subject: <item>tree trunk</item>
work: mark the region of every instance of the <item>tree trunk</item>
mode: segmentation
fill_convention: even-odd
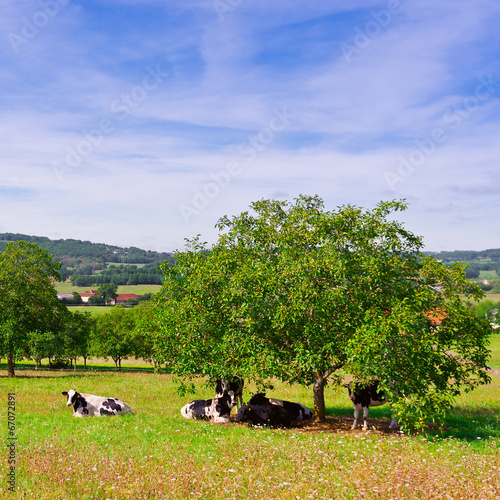
[[[84,370],[88,369],[87,368],[86,363],[87,357],[84,357]]]
[[[314,414],[317,419],[321,421],[325,421],[326,416],[326,412],[324,394],[324,389],[326,384],[327,378],[318,372],[315,375],[315,379],[313,389]]]
[[[74,370],[76,373],[77,365],[77,359],[75,356],[74,361]]]
[[[8,373],[8,377],[15,377],[14,363],[13,356],[12,354],[9,354],[7,359],[8,363],[7,371]]]

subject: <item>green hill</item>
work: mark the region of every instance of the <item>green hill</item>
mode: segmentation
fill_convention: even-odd
[[[121,247],[100,243],[70,239],[63,239],[53,240],[47,237],[27,235],[15,233],[0,233],[0,252],[4,251],[7,242],[22,240],[35,243],[50,253],[54,260],[62,263],[61,277],[64,281],[70,278],[75,286],[92,286],[112,282],[118,285],[155,284],[161,284],[162,273],[156,268],[162,261],[174,262],[172,254],[140,249],[136,247]]]

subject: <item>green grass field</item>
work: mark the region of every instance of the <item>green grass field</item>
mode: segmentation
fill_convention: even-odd
[[[433,429],[427,434],[413,437],[389,431],[390,407],[370,409],[370,431],[351,431],[352,407],[344,388],[326,387],[327,423],[309,423],[293,429],[277,430],[250,428],[238,423],[220,424],[185,420],[179,413],[181,407],[192,399],[214,397],[214,390],[198,380],[196,396],[178,396],[175,377],[144,372],[50,371],[19,370],[15,379],[6,378],[5,365],[0,366],[0,417],[6,434],[8,414],[7,393],[15,394],[15,471],[16,493],[9,496],[5,478],[0,486],[0,498],[85,499],[207,498],[324,499],[494,499],[500,496],[500,377],[494,376],[492,384],[459,397],[442,430]],[[122,417],[76,419],[61,393],[72,387],[82,392],[118,397],[132,406],[134,414]],[[277,383],[267,395],[312,405],[312,389]],[[492,338],[493,364],[500,364],[500,335]],[[3,479],[7,474],[9,451],[4,445],[2,452]],[[113,362],[92,360],[95,367],[112,368]],[[123,367],[149,366],[137,360],[129,360]],[[256,387],[249,383],[243,398],[247,399]]]
[[[496,271],[494,270],[481,270],[480,272],[479,279],[498,279],[499,277]]]

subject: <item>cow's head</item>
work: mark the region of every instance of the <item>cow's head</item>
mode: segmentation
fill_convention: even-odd
[[[223,390],[222,397],[218,398],[223,401],[228,405],[231,410],[236,403],[236,397],[233,391],[231,391]]]
[[[349,397],[353,402],[355,398],[355,395],[353,389],[353,382],[350,382],[346,384],[343,384],[343,387],[347,388],[347,389],[349,393]]]
[[[249,420],[250,416],[251,408],[249,405],[242,405],[239,410],[236,416],[236,422],[244,422],[248,420]]]
[[[72,406],[80,395],[74,389],[70,389],[70,390],[66,392],[67,391],[62,392],[62,396],[63,395],[67,397],[67,401],[66,405],[68,406]]]

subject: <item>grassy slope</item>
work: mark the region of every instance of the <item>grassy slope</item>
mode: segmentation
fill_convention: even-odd
[[[494,377],[492,384],[457,399],[456,406],[447,418],[445,430],[418,437],[408,437],[395,433],[351,431],[352,407],[343,390],[327,387],[326,398],[330,417],[328,426],[311,425],[291,430],[252,429],[239,424],[219,425],[184,420],[179,413],[180,408],[193,397],[180,397],[176,392],[176,384],[171,376],[146,373],[48,372],[20,371],[17,379],[0,378],[0,393],[16,392],[17,468],[17,498],[98,498],[167,498],[182,499],[200,496],[207,498],[326,498],[453,498],[496,499],[500,493],[500,377]],[[114,418],[74,419],[60,392],[71,387],[95,394],[118,396],[133,407],[134,415]],[[301,402],[312,407],[311,389],[277,383],[268,395]],[[390,409],[382,407],[370,410],[369,423],[379,429],[387,429]],[[213,390],[199,382],[196,397],[213,397]],[[494,364],[500,361],[500,336],[493,339]],[[0,406],[0,421],[6,422],[6,398]],[[250,385],[246,390],[246,396],[256,389]]]
[[[469,396],[456,407],[457,418],[467,418],[473,423],[471,434],[450,439],[409,438],[401,435],[376,432],[348,431],[352,410],[344,391],[327,390],[327,401],[345,416],[336,429],[307,427],[289,430],[252,429],[238,424],[218,425],[184,420],[179,413],[180,407],[192,398],[176,395],[176,386],[169,375],[134,374],[70,373],[51,373],[12,380],[0,379],[1,391],[15,391],[17,408],[17,482],[18,498],[95,498],[171,498],[183,499],[200,496],[207,498],[311,498],[439,498],[446,492],[449,498],[493,498],[499,494],[500,454],[497,435],[491,440],[481,429],[492,416],[489,412],[496,412],[497,433],[500,410],[500,387],[496,381],[493,393]],[[133,407],[134,415],[114,418],[74,419],[60,392],[74,387],[81,391],[105,395],[117,395]],[[312,406],[310,390],[278,384],[270,395],[298,400]],[[213,397],[213,390],[199,384],[197,397]],[[374,410],[369,423],[380,425],[378,418],[388,416]],[[0,409],[0,420],[6,421],[4,403]]]

